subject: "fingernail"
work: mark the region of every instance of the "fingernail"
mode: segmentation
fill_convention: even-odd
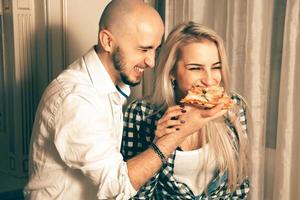
[[[181,128],[176,128],[176,131],[179,131],[180,129]]]
[[[171,120],[178,120],[178,116],[173,116],[172,118],[171,116]]]
[[[182,113],[186,113],[186,110],[181,110]]]
[[[184,124],[186,122],[184,120],[180,120],[180,123]]]

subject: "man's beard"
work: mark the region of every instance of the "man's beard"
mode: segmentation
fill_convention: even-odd
[[[123,55],[119,47],[118,47],[113,51],[112,56],[112,61],[114,66],[117,71],[119,71],[122,82],[126,84],[131,86],[135,86],[139,84],[140,82],[140,80],[136,81],[138,82],[133,82],[125,72],[125,64],[124,64],[122,55]]]

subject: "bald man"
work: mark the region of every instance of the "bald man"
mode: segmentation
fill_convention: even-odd
[[[29,161],[29,181],[24,190],[25,199],[32,199],[46,200],[51,199],[74,200],[115,199],[127,199],[135,195],[137,190],[159,170],[164,160],[157,150],[149,149],[132,159],[124,163],[120,150],[123,125],[122,118],[122,105],[129,93],[129,87],[139,83],[145,69],[154,67],[155,51],[160,45],[164,30],[163,23],[158,13],[150,6],[139,0],[114,0],[108,4],[103,13],[99,23],[98,44],[92,48],[84,55],[73,63],[54,80],[48,86],[42,97],[37,111],[32,134]],[[172,137],[164,137],[156,141],[157,148],[167,158],[180,142]]]

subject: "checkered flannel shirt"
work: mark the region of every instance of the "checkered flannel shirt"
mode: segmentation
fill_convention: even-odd
[[[245,180],[241,184],[237,186],[235,191],[231,192],[228,187],[227,180],[227,172],[223,173],[223,174],[216,172],[214,177],[207,187],[207,191],[196,197],[191,190],[186,184],[176,181],[173,174],[175,156],[177,155],[175,150],[168,160],[167,165],[162,167],[158,173],[142,187],[132,199],[156,199],[160,200],[169,199],[179,200],[192,199],[204,200],[217,199],[223,200],[228,199],[246,199],[249,191],[249,180]],[[121,151],[125,160],[127,160],[147,149],[149,145],[153,140],[157,121],[162,117],[164,111],[158,111],[156,107],[142,100],[138,100],[131,103],[126,110],[124,117],[124,128],[122,146]],[[239,119],[244,129],[246,129],[246,108],[245,104],[238,95],[232,95],[232,98],[239,109]],[[237,140],[236,132],[234,127],[226,117],[225,122],[229,128],[229,134],[232,136],[233,140]]]

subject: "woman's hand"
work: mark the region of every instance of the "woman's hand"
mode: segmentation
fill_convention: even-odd
[[[169,107],[168,109],[160,120],[158,120],[156,129],[154,142],[159,138],[164,136],[168,134],[175,133],[182,134],[183,137],[187,136],[201,129],[207,122],[217,118],[225,114],[228,111],[222,109],[223,105],[221,103],[215,107],[210,109],[204,109],[200,107],[187,105],[175,106]]]
[[[207,122],[223,115],[228,111],[226,110],[222,110],[223,105],[221,104],[211,109],[205,109],[193,106],[185,105],[184,108],[179,106],[170,107],[162,117],[157,123],[155,134],[155,138],[153,142],[157,145],[162,153],[166,157],[170,156],[171,151],[172,152],[190,135],[201,129]]]
[[[178,133],[184,135],[182,136],[187,136],[201,129],[206,123],[223,115],[228,111],[221,108],[223,108],[223,104],[220,104],[210,109],[204,109],[199,107],[187,105],[185,107],[186,113],[180,116],[179,120],[184,120],[186,123],[183,125]]]
[[[162,117],[159,119],[156,125],[156,129],[155,134],[156,139],[161,137],[167,134],[174,133],[180,130],[180,126],[181,126],[186,122],[183,120],[179,120],[180,116],[187,112],[185,110],[183,105],[180,106],[175,106],[169,107]]]

